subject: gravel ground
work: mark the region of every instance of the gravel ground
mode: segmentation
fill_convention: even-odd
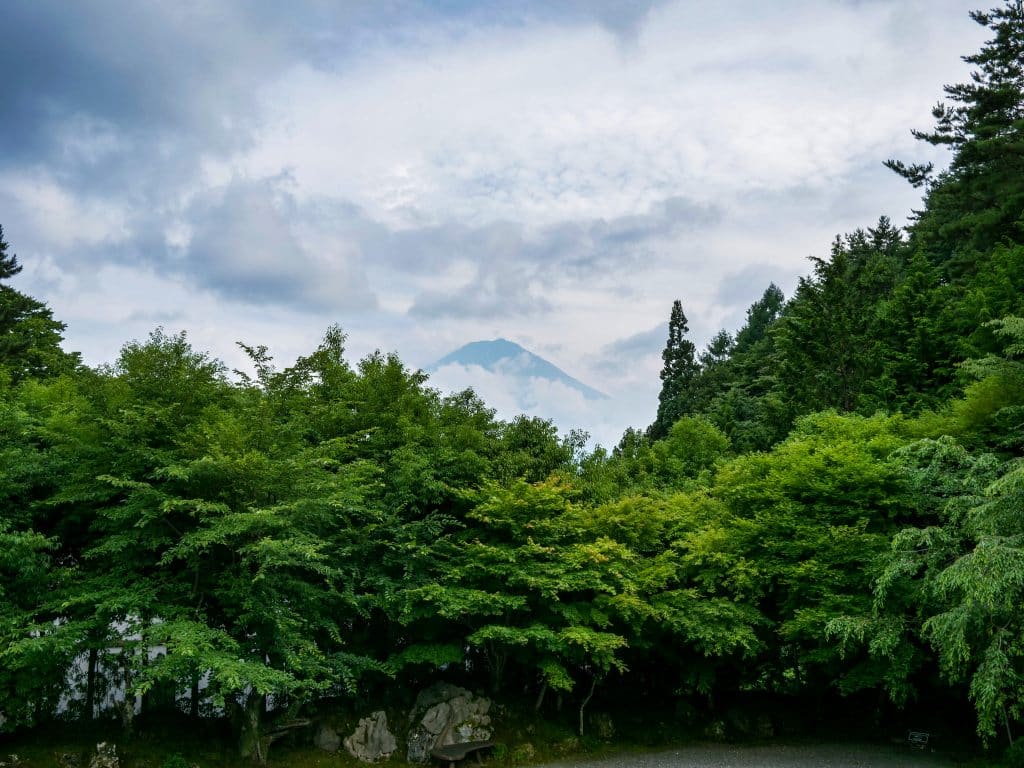
[[[917,768],[964,765],[950,758],[925,751],[918,751],[905,746],[846,744],[779,745],[750,747],[715,744],[682,747],[667,751],[606,757],[591,761],[567,761],[547,764],[545,768],[872,768]]]

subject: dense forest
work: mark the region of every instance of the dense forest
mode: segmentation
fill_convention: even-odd
[[[979,741],[1003,749],[1024,732],[1024,14],[1014,0],[973,17],[992,33],[971,63],[971,82],[948,86],[932,127],[914,135],[951,153],[945,170],[891,160],[887,165],[924,191],[922,207],[904,230],[885,218],[836,240],[788,299],[771,284],[735,333],[723,329],[701,353],[689,339],[683,304],[672,307],[657,418],[647,429],[628,430],[614,450],[586,450],[586,438],[528,416],[502,422],[471,390],[443,396],[394,355],[377,353],[350,365],[341,328],[328,329],[320,346],[288,367],[276,366],[267,348],[245,346],[253,373],[232,372],[178,334],[161,331],[125,345],[115,363],[93,368],[61,348],[64,327],[45,304],[8,284],[21,267],[0,229],[0,731],[24,732],[56,720],[133,719],[134,708],[102,709],[102,693],[113,685],[142,697],[142,715],[230,716],[247,744],[277,715],[310,713],[326,702],[374,702],[443,677],[546,712],[603,696],[678,713],[684,705],[707,712],[744,697],[788,701],[811,712],[847,704],[873,719],[913,706],[973,710]]]

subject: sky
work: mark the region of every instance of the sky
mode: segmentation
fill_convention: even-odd
[[[163,326],[238,368],[245,364],[236,342],[267,345],[282,366],[313,350],[331,323],[344,327],[352,360],[378,349],[397,352],[411,368],[425,367],[468,341],[504,337],[519,343],[611,397],[594,403],[544,381],[520,381],[452,365],[431,378],[442,391],[472,385],[504,418],[524,409],[612,445],[627,425],[646,426],[656,410],[660,362],[672,300],[680,298],[698,348],[720,328],[738,329],[749,306],[773,280],[789,296],[813,255],[825,256],[834,237],[887,216],[902,226],[921,195],[881,164],[887,158],[944,163],[943,155],[910,137],[910,128],[927,128],[944,84],[964,80],[969,70],[959,57],[977,50],[985,35],[962,0],[732,0],[727,3],[660,0],[535,0],[199,1],[15,0],[5,5],[0,44],[0,226],[25,269],[12,284],[46,302],[67,326],[67,344],[92,365],[115,361],[121,345]]]

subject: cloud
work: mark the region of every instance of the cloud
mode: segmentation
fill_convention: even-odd
[[[328,322],[343,321],[355,348],[389,347],[427,363],[470,339],[503,336],[530,340],[535,349],[561,347],[560,359],[638,414],[655,402],[664,325],[673,299],[682,299],[698,347],[720,327],[735,328],[770,279],[789,291],[811,254],[826,254],[834,234],[873,223],[882,212],[899,222],[920,196],[880,166],[886,157],[943,162],[944,154],[913,141],[908,129],[930,125],[929,110],[943,83],[965,79],[957,54],[973,51],[985,33],[966,18],[961,0],[697,4],[674,0],[621,3],[613,0],[341,3],[234,0],[204,4],[36,0],[6,8],[0,59],[6,87],[0,103],[0,217],[25,267],[17,286],[50,302],[89,362],[103,361],[130,334],[145,334],[147,323],[173,319],[230,362],[235,338],[271,345],[285,355],[309,351]],[[533,393],[526,400],[557,409],[558,393]],[[579,410],[578,419],[612,419]]]
[[[460,391],[470,387],[491,407],[495,409],[499,418],[510,420],[520,413],[552,420],[563,434],[572,429],[580,428],[589,433],[591,446],[598,444],[608,447],[615,446],[628,426],[647,426],[653,415],[647,396],[638,398],[631,393],[624,393],[605,400],[588,399],[579,391],[560,382],[545,379],[516,376],[514,370],[491,372],[479,366],[448,365],[431,374],[429,384],[443,392]]]
[[[255,304],[279,304],[295,307],[362,309],[372,308],[376,302],[360,266],[357,245],[332,239],[320,229],[324,222],[309,219],[279,179],[252,180],[236,179],[210,197],[196,200],[189,209],[188,226],[193,232],[179,260],[172,254],[166,265],[188,276],[201,286],[228,298]]]
[[[721,305],[731,308],[740,306],[746,308],[759,299],[772,282],[777,285],[783,282],[787,276],[784,271],[775,265],[762,263],[754,263],[746,266],[736,272],[729,273],[722,277],[716,292],[716,299]]]
[[[5,44],[0,47],[0,68],[5,74],[4,119],[0,121],[0,144],[6,147],[1,163],[12,165],[44,159],[61,161],[62,173],[89,187],[129,179],[142,152],[149,166],[162,165],[167,171],[187,157],[192,162],[201,153],[238,146],[246,140],[255,118],[253,94],[256,84],[282,65],[286,51],[280,26],[260,26],[257,16],[240,3],[141,5],[90,0],[70,5],[52,0],[40,0],[4,9]],[[102,167],[102,176],[87,174]]]
[[[718,220],[719,214],[715,208],[698,204],[679,196],[653,203],[648,212],[607,219],[563,223],[544,227],[531,236],[524,226],[505,222],[496,222],[471,231],[462,227],[426,229],[424,233],[425,249],[419,248],[415,230],[402,232],[402,242],[411,248],[410,253],[436,254],[444,250],[452,260],[460,258],[475,264],[475,273],[471,279],[447,292],[427,291],[417,297],[409,313],[421,317],[499,317],[549,312],[554,305],[544,294],[566,283],[613,279],[629,271],[650,255],[656,243],[690,230],[706,227]],[[445,240],[447,249],[438,247]]]
[[[617,339],[603,347],[592,364],[593,369],[611,374],[619,372],[625,367],[632,367],[637,361],[658,356],[665,346],[668,334],[667,323],[660,323],[651,329]]]
[[[416,300],[408,312],[412,317],[431,318],[447,317],[465,319],[480,318],[513,317],[520,315],[536,315],[549,312],[553,307],[548,300],[539,294],[536,285],[523,268],[500,261],[500,256],[497,260],[483,264],[471,281],[452,292],[424,291]]]

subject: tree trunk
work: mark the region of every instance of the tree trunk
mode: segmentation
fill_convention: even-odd
[[[507,659],[507,655],[492,646],[489,647],[485,645],[485,655],[487,659],[490,671],[490,681],[492,694],[496,695],[500,693],[503,680],[503,674]]]
[[[126,645],[122,645],[121,658],[123,666],[124,699],[121,708],[121,714],[122,728],[124,735],[130,737],[133,731],[135,711],[135,695],[132,691],[133,685],[133,679],[129,654],[129,649]]]
[[[548,683],[546,679],[543,682],[538,695],[535,702],[534,710],[535,714],[539,713],[545,697],[546,692],[548,688]]]
[[[199,719],[199,703],[200,691],[199,687],[200,679],[200,674],[198,668],[192,672],[190,696],[190,705],[189,714],[192,719]]]
[[[84,707],[86,720],[92,722],[95,716],[94,706],[95,698],[96,676],[98,660],[98,649],[95,647],[90,647],[88,653],[87,682]]]
[[[584,709],[591,699],[594,693],[598,679],[598,675],[592,676],[592,682],[589,693],[587,695],[581,703],[579,709],[579,734],[581,738],[584,736]]]
[[[261,724],[264,696],[258,695],[255,691],[251,691],[247,697],[241,712],[240,723],[239,748],[240,756],[244,759],[249,759],[257,765],[265,765],[267,761],[268,744],[263,737]]]

